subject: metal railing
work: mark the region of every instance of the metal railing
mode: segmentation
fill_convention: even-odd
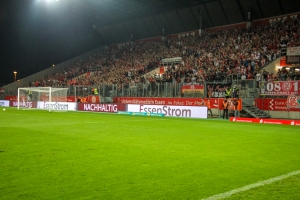
[[[217,89],[213,91],[218,93],[218,97],[224,97],[224,91],[220,90],[219,92],[219,86],[226,84],[232,87],[236,84],[239,89],[239,98],[253,98],[259,96],[258,91],[256,88],[256,82],[253,80],[247,80],[244,82],[241,80],[234,80],[230,83],[214,82],[206,82],[196,83],[203,86],[203,93],[193,89],[187,93],[181,93],[182,86],[187,83],[165,82],[155,82],[141,83],[117,84],[103,85],[105,84],[97,85],[73,85],[69,86],[68,96],[76,96],[74,97],[92,95],[92,89],[97,87],[98,95],[101,96],[104,102],[111,102],[114,97],[178,97],[201,98],[208,97],[208,86],[215,85]],[[17,96],[17,90],[13,90],[5,91],[5,95],[4,93],[3,96]]]

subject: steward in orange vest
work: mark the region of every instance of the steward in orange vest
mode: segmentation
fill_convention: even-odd
[[[239,117],[239,113],[238,106],[239,104],[238,99],[234,99],[233,101],[234,109],[234,115],[235,117]]]
[[[210,112],[211,117],[213,117],[210,104],[210,99],[206,99],[208,100],[204,102],[204,105],[207,106],[208,112]]]
[[[224,119],[226,115],[226,119],[228,119],[228,102],[226,98],[223,102],[223,109],[224,107],[223,114],[223,119]]]

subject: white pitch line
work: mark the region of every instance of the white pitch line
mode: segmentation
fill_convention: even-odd
[[[300,170],[289,173],[269,179],[259,182],[252,184],[236,189],[224,193],[218,194],[207,198],[201,199],[204,200],[217,200],[226,198],[231,196],[231,195],[246,191],[254,188],[263,186],[283,179],[300,174]]]

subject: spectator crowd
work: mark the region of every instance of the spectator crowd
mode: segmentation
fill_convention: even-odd
[[[295,71],[289,71],[285,68],[279,69],[277,74],[269,73],[266,71],[260,72],[265,66],[280,56],[280,49],[289,47],[300,46],[300,22],[298,18],[290,18],[283,21],[274,21],[269,25],[264,25],[254,26],[248,29],[235,28],[216,31],[205,31],[200,35],[182,35],[175,38],[168,38],[164,41],[150,42],[129,42],[128,44],[96,54],[83,61],[71,66],[66,70],[53,74],[32,82],[26,86],[33,87],[39,87],[46,86],[57,87],[75,85],[126,84],[133,85],[139,83],[155,84],[157,82],[175,82],[179,83],[188,82],[217,81],[221,82],[227,78],[239,79],[274,80],[292,80],[298,78]],[[163,74],[148,73],[161,66],[162,59],[175,57],[181,57],[183,61],[166,66]]]

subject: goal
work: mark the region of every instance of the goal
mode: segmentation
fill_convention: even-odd
[[[67,93],[69,88],[63,88],[43,87],[29,87],[25,88],[18,88],[17,105],[17,109],[20,109],[20,107],[31,108],[46,109],[50,111],[54,109],[58,109],[53,104],[53,102],[67,102]]]

